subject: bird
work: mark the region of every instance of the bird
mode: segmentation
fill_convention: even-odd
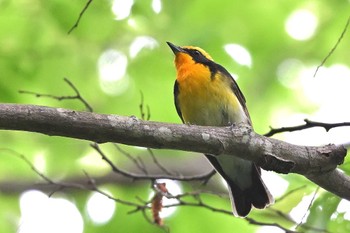
[[[231,126],[235,124],[242,123],[252,125],[249,113],[246,106],[246,101],[244,96],[236,82],[228,71],[222,66],[214,61],[208,53],[199,47],[189,46],[177,46],[170,42],[167,42],[175,56],[176,79],[174,86],[174,99],[176,110],[183,123],[190,125],[213,126]],[[261,170],[255,163],[235,156],[222,154],[214,156],[206,153],[206,157],[215,169],[227,183],[230,198],[232,205],[232,211],[235,216],[242,217],[247,217],[253,206],[259,209],[263,209],[274,202],[273,198],[263,181],[261,177]]]

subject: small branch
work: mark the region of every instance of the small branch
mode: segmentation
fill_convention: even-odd
[[[283,195],[277,199],[276,198],[275,203],[279,202],[283,200],[289,196],[289,195],[293,194],[293,193],[303,189],[307,187],[307,185],[302,185],[304,186],[301,186],[291,190]]]
[[[83,15],[89,6],[92,2],[94,0],[88,0],[84,7],[80,13],[78,17],[78,18],[75,23],[68,32],[69,35],[74,29],[78,27],[80,21]]]
[[[87,111],[92,112],[93,112],[93,109],[89,103],[83,98],[78,90],[70,80],[66,78],[64,78],[64,81],[73,89],[76,94],[77,95],[71,96],[59,96],[48,94],[42,94],[30,91],[21,90],[17,91],[21,94],[29,94],[34,95],[39,98],[42,97],[46,97],[58,100],[58,101],[67,100],[72,100],[77,99],[83,103],[87,110]]]
[[[211,171],[202,175],[188,176],[180,176],[182,175],[177,176],[158,174],[159,175],[142,174],[138,174],[125,171],[119,168],[106,156],[97,143],[92,143],[89,145],[99,153],[103,160],[105,160],[112,169],[113,171],[114,172],[122,175],[133,180],[147,180],[166,179],[184,181],[204,181],[204,182],[212,177],[212,175],[216,173],[212,171]]]
[[[319,190],[319,186],[317,186],[316,190],[315,190],[311,200],[306,211],[305,212],[300,221],[296,226],[295,228],[297,229],[298,228],[302,225],[305,218],[309,210],[311,209],[312,205],[313,204],[317,194]]]
[[[139,108],[142,120],[147,120],[147,122],[150,118],[150,110],[148,104],[147,107],[147,114],[145,113],[144,108],[144,98],[143,93],[144,92],[140,91],[141,100],[140,101]],[[165,168],[158,160],[154,154],[151,148],[147,148],[147,150],[152,159],[153,163],[161,170],[166,174],[168,175],[172,175],[172,173]]]
[[[333,128],[346,126],[350,126],[350,122],[334,123],[326,123],[313,121],[306,119],[304,119],[305,124],[294,126],[288,127],[274,128],[270,128],[270,130],[269,132],[264,134],[264,136],[269,137],[270,137],[276,134],[284,132],[292,132],[306,129],[316,127],[323,127],[327,132],[331,129]]]
[[[25,162],[31,169],[45,181],[49,184],[54,184],[54,182],[50,179],[48,178],[35,167],[24,155],[17,152],[11,149],[4,148],[0,148],[0,151],[6,151],[19,158]]]
[[[156,224],[147,216],[146,210],[150,210],[152,207],[153,216],[159,217],[159,212],[162,208],[166,208],[183,206],[198,207],[207,209],[216,212],[226,214],[232,217],[233,216],[231,211],[215,207],[207,204],[202,200],[201,195],[206,194],[205,192],[197,191],[189,192],[174,196],[165,188],[165,184],[157,185],[153,188],[156,188],[155,196],[148,201],[141,201],[141,204],[116,198],[98,188],[95,180],[85,171],[83,171],[87,180],[86,185],[74,183],[66,183],[54,181],[42,173],[23,155],[10,149],[1,149],[8,151],[26,162],[32,170],[50,185],[54,185],[57,186],[56,191],[70,188],[73,189],[89,190],[97,192],[118,203],[135,208],[127,213],[129,214],[138,212],[140,211],[148,222],[153,225]],[[299,232],[290,230],[277,223],[261,222],[251,218],[247,217],[242,219],[253,225],[262,226],[272,226],[280,229],[288,233],[297,233]],[[162,206],[161,199],[164,197],[175,199],[179,202]],[[170,229],[166,226],[162,224],[162,220],[159,221],[155,223],[168,233]],[[182,199],[190,197],[193,197],[195,201],[190,202]],[[158,203],[154,203],[154,197],[157,196],[160,202]],[[211,193],[206,193],[208,194],[220,197],[219,195]],[[156,204],[161,205],[157,207],[154,205]],[[318,231],[323,231],[316,229],[312,229]],[[148,205],[152,202],[152,206]],[[306,228],[308,226],[301,226]],[[51,195],[55,192],[54,190]]]
[[[73,84],[71,81],[66,78],[64,78],[64,81],[73,89],[76,94],[76,99],[80,100],[85,106],[87,110],[87,111],[92,112],[93,112],[93,109],[91,105],[83,98],[78,90]]]
[[[328,59],[334,52],[339,44],[343,38],[348,28],[350,21],[350,17],[349,17],[343,30],[341,34],[336,43],[331,50],[327,55],[322,61],[320,65],[318,66],[317,67],[313,76],[314,77],[315,77],[320,67],[322,67]]]
[[[136,207],[140,206],[142,206],[135,203],[116,198],[115,198],[103,191],[98,189],[96,186],[96,182],[89,176],[87,172],[83,171],[88,180],[87,185],[85,185],[77,183],[67,183],[54,181],[39,171],[25,156],[13,150],[9,149],[0,149],[2,150],[6,150],[10,152],[14,155],[21,159],[38,175],[46,182],[50,185],[56,185],[58,188],[55,190],[61,190],[65,189],[70,188],[85,190],[90,190],[95,191],[117,202],[122,204]],[[52,195],[53,193],[49,194]]]
[[[270,223],[260,222],[248,217],[246,217],[246,220],[251,224],[261,226],[270,226],[279,228],[284,231],[286,232],[284,233],[301,233],[298,231],[293,231],[286,228],[277,223]]]
[[[146,121],[150,120],[151,115],[150,113],[150,109],[148,105],[146,105],[146,111],[148,112],[145,112],[144,107],[144,98],[143,93],[144,92],[140,91],[141,99],[141,101],[139,105],[140,115],[141,113],[141,119],[144,120],[148,120]]]
[[[121,148],[118,144],[114,143],[113,144],[118,151],[122,154],[124,155],[136,165],[136,167],[138,167],[144,174],[148,174],[148,172],[144,163],[142,159],[141,158],[135,159],[132,155]]]
[[[231,210],[227,210],[214,207],[205,203],[200,199],[202,198],[196,198],[199,200],[196,202],[192,202],[184,201],[180,200],[179,203],[168,205],[163,206],[163,208],[166,208],[180,206],[187,206],[204,208],[212,211],[215,212],[226,214],[230,216],[233,216]],[[293,231],[288,229],[277,223],[274,223],[262,222],[254,220],[253,218],[246,217],[242,220],[246,220],[249,224],[260,226],[272,226],[280,229],[286,232],[287,233],[300,233],[297,231]]]
[[[147,148],[147,150],[149,153],[154,163],[154,165],[155,163],[157,167],[166,174],[168,175],[172,175],[172,173],[165,168],[158,160],[151,149],[149,148]]]

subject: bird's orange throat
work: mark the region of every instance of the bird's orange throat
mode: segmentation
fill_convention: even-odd
[[[187,54],[183,53],[179,53],[178,55],[177,53],[175,60],[175,64],[177,72],[177,79],[179,83],[185,82],[198,81],[201,79],[206,79],[211,76],[210,71],[207,67],[202,64],[198,63],[197,63]],[[201,81],[205,81],[207,80],[203,80]]]

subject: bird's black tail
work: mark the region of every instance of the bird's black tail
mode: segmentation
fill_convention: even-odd
[[[233,209],[233,213],[237,216],[244,217],[248,215],[253,205],[255,208],[262,209],[268,205],[274,202],[273,198],[261,178],[260,168],[253,164],[252,163],[253,168],[252,169],[252,185],[248,188],[244,190],[240,188],[233,182],[228,179],[226,179],[228,186],[231,201]]]

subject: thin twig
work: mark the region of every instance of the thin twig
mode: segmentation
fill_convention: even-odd
[[[59,96],[48,94],[43,94],[30,91],[21,90],[17,91],[22,94],[29,94],[34,95],[39,98],[42,97],[46,97],[54,99],[59,101],[66,100],[70,100],[77,99],[83,103],[88,112],[93,112],[93,109],[89,103],[83,98],[78,90],[75,86],[69,79],[65,78],[64,77],[64,81],[72,88],[76,95],[72,96]]]
[[[143,173],[148,174],[148,172],[144,163],[143,164],[143,160],[140,158],[135,159],[132,155],[121,148],[118,144],[114,143],[113,144],[118,151],[123,155],[125,156],[135,164]]]
[[[159,169],[163,171],[165,174],[170,175],[174,175],[164,167],[158,160],[151,149],[149,148],[147,148],[147,150],[149,153],[153,161]]]
[[[58,101],[72,99],[76,99],[76,96],[57,96],[49,94],[42,94],[30,91],[21,90],[17,91],[21,94],[27,94],[36,95],[34,96],[39,98],[42,97],[46,97],[58,100]]]
[[[140,95],[141,99],[140,101],[139,108],[141,116],[142,121],[143,120],[145,119],[145,115],[143,107],[144,105],[144,98],[143,93],[140,89]]]
[[[140,167],[144,167],[147,172],[145,173],[148,174],[148,172],[146,168],[146,165],[143,159],[139,156],[137,156],[136,159],[140,165]]]
[[[279,228],[287,233],[301,233],[297,231],[290,230],[284,227],[277,223],[272,223],[260,222],[248,217],[244,218],[251,224],[261,226],[270,226]]]
[[[343,30],[341,34],[336,43],[331,50],[327,55],[322,61],[320,65],[318,65],[313,76],[314,77],[315,77],[320,67],[321,68],[323,66],[328,59],[334,52],[339,44],[343,38],[346,32],[350,22],[350,17],[349,17]]]
[[[284,132],[292,132],[306,129],[316,127],[323,127],[327,132],[331,129],[333,128],[346,126],[350,126],[350,122],[332,123],[328,123],[312,121],[307,119],[304,119],[305,124],[294,126],[288,127],[274,128],[270,127],[270,131],[263,136],[270,137],[276,134]]]
[[[316,228],[318,227],[309,226],[304,224],[299,227],[307,230],[310,230],[306,232],[312,231],[313,232],[330,233],[332,233],[326,229]]]
[[[56,182],[46,176],[37,169],[35,167],[25,156],[17,152],[10,149],[0,149],[9,151],[24,161],[30,166],[32,170],[49,184],[58,186],[58,189],[63,189],[70,188],[94,191],[118,203],[136,208],[128,212],[129,214],[138,212],[140,211],[148,222],[153,225],[157,225],[147,216],[146,210],[150,209],[150,201],[146,202],[142,201],[142,204],[137,204],[137,203],[124,200],[114,197],[98,188],[97,187],[94,179],[85,171],[83,171],[88,181],[86,185],[71,183]],[[163,195],[169,198],[175,198],[179,201],[173,204],[165,205],[164,204],[163,208],[177,207],[182,206],[187,206],[204,208],[216,212],[226,214],[233,217],[231,210],[227,210],[215,207],[207,204],[202,200],[200,195],[204,194],[197,191],[194,192],[190,192],[175,196],[167,193],[159,192]],[[261,222],[251,218],[247,217],[243,219],[250,224],[260,226],[272,226],[280,229],[288,233],[298,233],[297,231],[293,231],[288,229],[277,223]],[[196,201],[192,202],[182,200],[181,199],[189,196],[193,196]],[[171,230],[166,226],[159,226],[168,233]]]
[[[102,158],[102,159],[106,161],[115,173],[117,173],[134,180],[147,180],[166,179],[176,180],[183,181],[201,181],[209,179],[213,174],[213,170],[208,173],[202,175],[188,176],[177,176],[165,175],[161,174],[159,175],[139,174],[134,173],[125,171],[117,167],[104,153],[98,145],[97,143],[91,143],[90,146],[98,152]]]
[[[141,98],[139,106],[141,117],[142,120],[148,120],[146,121],[150,120],[151,115],[150,114],[150,109],[148,105],[146,105],[147,114],[146,112],[145,114],[144,107],[144,98],[143,93],[140,89],[140,94]]]
[[[92,190],[97,192],[117,202],[125,205],[137,207],[141,205],[113,197],[107,193],[97,188],[95,183],[93,179],[91,177],[86,171],[83,171],[85,175],[88,179],[87,185],[80,184],[74,183],[68,183],[53,181],[53,180],[49,178],[41,172],[23,155],[13,150],[9,149],[0,149],[1,150],[6,150],[10,152],[21,159],[40,177],[46,182],[51,185],[55,185],[59,187],[55,191],[70,188],[86,190]]]
[[[270,206],[267,210],[271,211],[278,215],[278,216],[283,218],[285,220],[295,225],[299,224],[291,218],[288,214],[282,212],[282,211],[275,209],[271,207]],[[317,232],[326,233],[330,233],[329,231],[325,229],[321,229],[316,227],[310,226],[304,224],[299,227],[301,228],[314,231]]]
[[[209,195],[217,197],[222,198],[228,199],[228,195],[218,193],[210,191],[200,190],[196,190],[194,191],[186,192],[184,193],[173,196],[174,195],[165,195],[166,197],[170,199],[171,198],[179,199],[189,197],[197,197],[197,196],[205,194],[205,195]]]
[[[93,189],[88,189],[91,190],[95,191],[105,196],[110,199],[115,201],[121,204],[125,204],[124,205],[137,207],[142,206],[142,205],[132,202],[123,200],[118,198],[116,198],[103,191],[99,189],[98,189],[95,185]]]
[[[34,166],[23,154],[18,153],[18,152],[11,149],[3,148],[0,149],[0,150],[5,151],[7,151],[11,153],[15,156],[23,160],[31,169],[45,181],[50,184],[56,184],[52,180],[47,177]]]
[[[280,197],[276,200],[275,199],[275,203],[279,202],[283,200],[289,196],[289,195],[293,194],[293,193],[303,189],[307,187],[307,185],[303,185],[301,186],[291,190]]]
[[[73,89],[76,94],[76,98],[80,100],[85,106],[86,108],[89,112],[93,112],[93,109],[89,103],[83,98],[78,90],[69,79],[65,78],[64,77],[64,81]]]
[[[317,190],[315,190],[312,198],[309,204],[307,209],[301,219],[297,226],[294,228],[296,229],[302,225],[305,218],[313,203],[315,199],[320,187],[318,185],[316,189]]]
[[[277,215],[278,216],[289,222],[290,222],[296,225],[297,224],[292,218],[289,214],[285,213],[280,210],[274,208],[270,206],[267,210],[271,211]]]
[[[74,29],[78,27],[80,21],[83,15],[89,6],[92,2],[94,0],[88,0],[84,7],[80,13],[78,17],[78,18],[75,23],[68,32],[69,35]]]
[[[167,208],[181,206],[187,206],[204,208],[212,211],[215,212],[226,214],[232,216],[233,216],[231,210],[227,210],[214,207],[205,203],[199,198],[197,202],[192,202],[182,201],[182,200],[178,203],[176,203],[168,205],[164,205],[163,208]],[[249,223],[253,225],[264,226],[271,226],[279,228],[287,233],[300,233],[297,231],[293,231],[288,229],[277,223],[274,223],[260,222],[248,217],[247,217],[243,219],[249,222]]]
[[[146,105],[147,111],[147,113],[146,120],[149,121],[151,117],[151,114],[149,105]]]
[[[147,122],[150,118],[150,110],[148,104],[147,107],[147,113],[145,113],[144,108],[144,96],[142,91],[140,89],[140,94],[141,98],[139,106],[140,113],[141,115],[141,119],[143,120],[147,120]],[[147,148],[147,152],[148,150],[150,157],[151,155],[152,160],[157,167],[166,174],[168,175],[172,175],[172,173],[165,168],[158,160],[151,149],[149,148]]]

